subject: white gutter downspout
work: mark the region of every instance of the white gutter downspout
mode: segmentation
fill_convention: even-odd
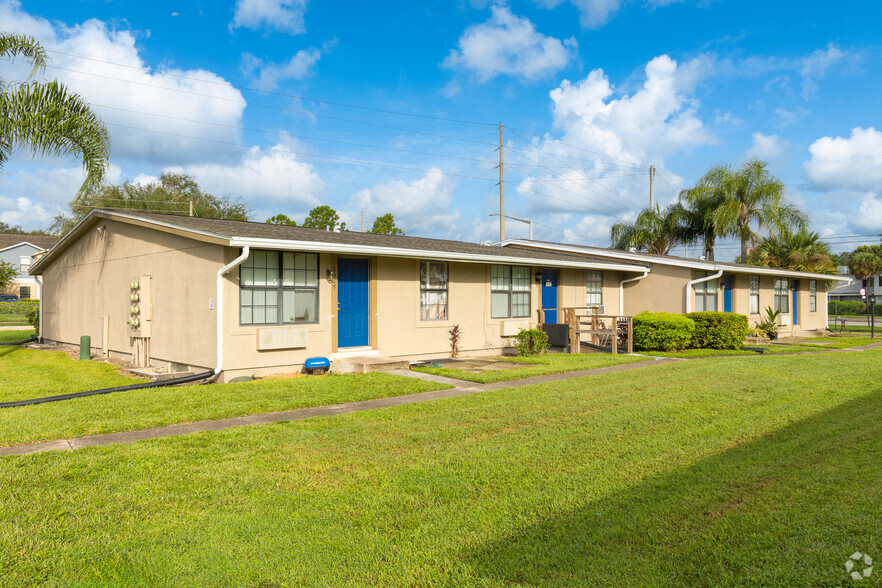
[[[720,278],[722,275],[724,270],[720,269],[716,274],[709,276],[701,278],[696,279],[688,282],[686,288],[686,312],[687,314],[691,312],[691,308],[692,288],[695,284],[712,280]]]
[[[643,275],[633,278],[622,280],[620,281],[619,290],[619,314],[624,315],[623,293],[624,289],[624,284],[628,282],[637,281],[641,280],[647,277],[649,273],[649,269],[644,271]]]
[[[42,276],[35,275],[34,278],[39,286],[40,292],[39,290],[40,301],[38,313],[39,313],[38,327],[39,331],[37,334],[38,338],[38,342],[42,342],[43,334],[43,317],[44,313],[43,300],[43,289]]]
[[[248,258],[250,251],[249,245],[245,245],[242,250],[242,254],[231,262],[218,270],[217,275],[217,296],[216,345],[217,364],[214,370],[215,376],[219,375],[223,368],[223,338],[224,334],[223,327],[223,277],[227,272],[243,263]]]

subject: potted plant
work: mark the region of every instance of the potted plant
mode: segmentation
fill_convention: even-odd
[[[767,336],[772,340],[776,340],[778,335],[778,325],[777,321],[778,317],[781,313],[781,310],[774,310],[770,307],[766,307],[765,311],[766,313],[766,319],[758,325],[759,328],[766,332]]]

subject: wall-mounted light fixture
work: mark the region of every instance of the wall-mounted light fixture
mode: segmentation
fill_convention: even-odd
[[[541,270],[537,270],[534,275],[535,283],[537,284],[541,284],[542,280],[542,274]]]
[[[328,283],[333,284],[336,278],[336,270],[333,268],[329,268],[327,269],[326,270],[326,278],[328,282]]]
[[[97,227],[97,231],[99,234],[103,234],[105,230],[105,226],[102,225]]]

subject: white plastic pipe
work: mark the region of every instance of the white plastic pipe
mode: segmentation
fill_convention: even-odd
[[[619,315],[624,315],[624,307],[623,300],[624,284],[628,282],[637,281],[644,279],[649,274],[649,270],[645,270],[643,274],[640,276],[623,280],[620,281],[619,290],[619,309],[618,311]]]
[[[34,278],[36,282],[39,286],[39,309],[38,328],[39,332],[37,333],[38,341],[41,341],[43,337],[43,322],[44,308],[43,301],[44,303],[42,276],[40,275],[35,275]]]
[[[695,279],[687,283],[686,290],[686,313],[688,314],[691,310],[692,289],[695,284],[704,282],[719,278],[723,275],[723,271],[721,268],[716,274],[702,278]]]
[[[216,295],[217,299],[216,309],[217,313],[216,325],[217,331],[216,335],[217,363],[213,374],[218,375],[222,371],[224,358],[223,351],[223,340],[224,336],[223,325],[223,277],[227,272],[243,263],[248,258],[250,251],[249,245],[245,245],[242,250],[242,254],[231,262],[218,270],[217,277],[217,291]]]

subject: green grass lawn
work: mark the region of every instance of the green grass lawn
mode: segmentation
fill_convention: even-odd
[[[31,336],[35,333],[34,329],[29,329],[15,330],[0,330],[0,343],[8,342],[12,342],[24,340]]]
[[[408,394],[446,388],[450,386],[385,374],[338,375],[280,380],[261,380],[247,383],[180,386],[128,391],[31,406],[0,409],[0,446],[37,441],[147,428],[172,424],[255,414]],[[143,381],[120,374],[115,366],[95,361],[73,361],[61,352],[32,350],[15,347],[0,347],[0,402],[131,384]]]
[[[758,356],[760,353],[753,351],[742,349],[735,350],[727,349],[720,350],[712,349],[686,349],[688,350],[667,352],[656,351],[640,352],[646,355],[661,357],[688,358],[701,358],[740,355]],[[824,351],[830,346],[789,344],[787,345],[771,344],[769,345],[746,345],[753,349],[763,349],[765,354],[775,354],[805,352],[809,351],[813,352]]]
[[[0,326],[9,325],[29,325],[28,319],[26,315],[12,314],[0,314]]]
[[[861,346],[865,345],[882,343],[882,330],[881,333],[874,338],[868,336],[853,336],[849,335],[839,336],[831,336],[814,338],[810,338],[798,340],[799,344],[814,344],[820,346],[821,343],[825,348],[842,349]]]
[[[569,372],[643,361],[647,359],[621,354],[614,356],[610,354],[593,353],[583,354],[549,354],[530,357],[516,357],[496,358],[515,363],[534,364],[539,365],[526,365],[520,368],[474,373],[452,368],[416,368],[416,371],[479,383],[492,383],[549,374]]]
[[[882,534],[882,402],[877,369],[882,349],[862,353],[710,359],[492,392],[366,413],[240,428],[140,443],[0,459],[0,583],[12,586],[451,586],[851,586],[842,564],[853,551],[868,551],[878,561]]]

